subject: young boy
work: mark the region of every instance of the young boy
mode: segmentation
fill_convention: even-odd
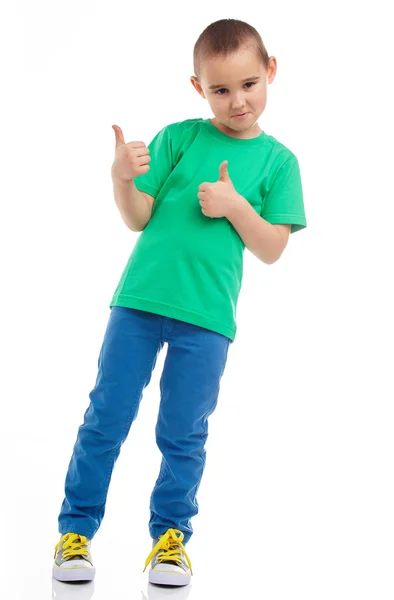
[[[306,227],[301,180],[297,158],[289,149],[259,128],[258,119],[266,107],[267,85],[273,82],[276,71],[276,57],[269,57],[257,30],[242,21],[226,19],[211,24],[200,36],[194,48],[194,76],[190,77],[193,86],[208,102],[215,116],[211,119],[190,119],[165,126],[146,147],[143,142],[125,143],[121,129],[115,125],[116,147],[112,172],[115,200],[125,222],[131,230],[141,232],[110,303],[111,313],[100,354],[98,375],[74,448],[65,483],[65,496],[59,517],[59,531],[62,536],[55,548],[54,577],[62,581],[92,580],[95,574],[89,546],[102,521],[113,467],[137,413],[144,388],[148,385],[158,354],[166,341],[168,349],[160,383],[161,398],[155,438],[162,455],[160,472],[151,496],[149,530],[153,543],[144,568],[151,563],[149,582],[183,586],[191,581],[192,567],[185,548],[192,534],[191,518],[198,513],[197,492],[202,478],[206,457],[204,448],[208,433],[208,418],[215,409],[228,352],[236,334],[236,307],[242,280],[243,253],[245,246],[267,265],[277,261],[286,247],[290,233]]]

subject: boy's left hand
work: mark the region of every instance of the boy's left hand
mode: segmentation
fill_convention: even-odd
[[[241,197],[235,189],[228,172],[228,161],[223,161],[220,165],[220,176],[218,181],[213,183],[205,182],[199,185],[199,192],[197,195],[200,200],[203,214],[213,218],[226,217],[231,213],[235,206],[240,200]]]

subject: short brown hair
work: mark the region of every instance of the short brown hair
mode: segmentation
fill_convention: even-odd
[[[200,80],[201,64],[208,58],[219,56],[226,56],[235,52],[241,47],[248,44],[255,48],[261,58],[265,68],[267,69],[269,65],[269,56],[259,33],[254,27],[243,21],[235,19],[222,19],[210,24],[200,35],[194,47],[193,56],[193,64],[196,77]]]

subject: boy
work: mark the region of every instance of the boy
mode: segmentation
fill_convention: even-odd
[[[153,543],[144,568],[151,562],[148,581],[159,584],[188,585],[193,571],[185,547],[193,532],[190,519],[198,512],[197,494],[205,464],[205,444],[208,433],[208,417],[215,410],[229,347],[236,335],[236,306],[241,286],[243,253],[245,246],[267,265],[276,262],[284,251],[291,233],[306,227],[300,172],[297,159],[289,149],[260,129],[257,121],[266,106],[267,85],[274,81],[277,59],[268,56],[257,30],[242,21],[228,19],[212,23],[200,36],[194,48],[194,75],[191,84],[209,104],[215,116],[212,120],[198,118],[170,124],[160,131],[147,148],[143,142],[125,142],[121,128],[114,126],[116,141],[115,158],[112,168],[115,200],[125,223],[131,230],[141,232],[111,301],[111,313],[100,354],[98,376],[73,452],[65,484],[65,495],[58,521],[61,538],[55,548],[54,577],[63,581],[90,580],[95,574],[89,547],[104,515],[107,493],[113,467],[137,413],[144,388],[148,385],[158,354],[166,341],[168,349],[160,384],[161,399],[155,437],[163,458],[151,499],[149,530]]]

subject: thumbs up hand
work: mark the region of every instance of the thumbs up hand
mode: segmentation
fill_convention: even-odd
[[[235,189],[228,172],[228,161],[224,161],[220,164],[219,171],[219,180],[213,183],[205,182],[199,185],[199,192],[197,195],[200,200],[200,204],[202,208],[202,212],[205,216],[213,218],[228,217],[241,197]]]
[[[112,126],[115,133],[115,158],[111,170],[112,177],[125,182],[129,182],[137,177],[146,173],[150,170],[149,162],[150,162],[149,148],[141,141],[134,141],[126,143],[124,137],[122,129],[116,125]]]

